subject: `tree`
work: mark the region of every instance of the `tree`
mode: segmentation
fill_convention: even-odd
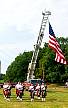
[[[27,73],[28,67],[28,65],[31,59],[32,53],[33,52],[23,52],[25,53],[21,54],[14,59],[16,60],[12,62],[7,69],[5,79],[6,80],[13,82],[22,81],[26,80]]]
[[[47,43],[46,42],[43,48],[43,50],[42,48],[40,52],[39,53],[39,57],[40,55],[42,56],[37,58],[41,58],[37,60],[36,71],[35,70],[35,75],[38,79],[39,76],[41,79],[42,75],[42,66],[39,64],[43,64],[44,66],[44,76],[45,80],[49,81],[50,82],[62,82],[64,80],[65,82],[68,78],[68,66],[66,65],[61,64],[56,62],[55,62],[54,58],[55,60],[55,54],[52,50],[52,49],[49,48]],[[59,41],[62,51],[63,51],[66,58],[68,61],[68,38],[64,39],[63,37],[61,38],[57,38],[58,42]],[[43,54],[40,54],[41,53]]]
[[[43,48],[40,48],[40,49],[37,61],[35,70],[34,74],[36,78],[43,78],[44,75],[44,80],[48,81],[49,82],[53,82],[51,83],[56,82],[62,82],[67,80],[68,78],[68,65],[66,65],[55,62],[54,58],[55,60],[55,53],[48,47],[48,43],[45,43]],[[23,81],[26,80],[27,76],[27,72],[29,63],[31,60],[32,55],[32,51],[28,52],[24,52],[23,54],[21,54],[14,59],[16,60],[12,62],[7,69],[5,79],[8,80],[15,82],[19,81]],[[63,38],[63,37],[61,38],[57,38],[57,39],[60,44],[62,50],[66,59],[68,60],[68,38]]]

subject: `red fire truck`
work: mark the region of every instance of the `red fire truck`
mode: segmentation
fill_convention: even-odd
[[[32,83],[35,87],[37,83],[38,84],[41,85],[43,81],[44,80],[38,79],[31,79],[31,81],[30,79],[28,83],[26,80],[23,84],[25,86],[25,90],[28,90],[31,83]]]

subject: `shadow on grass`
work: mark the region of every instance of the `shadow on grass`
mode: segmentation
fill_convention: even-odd
[[[30,97],[24,97],[23,96],[22,101],[16,99],[16,97],[12,97],[9,99],[11,100],[6,102],[12,102],[10,103],[15,102],[19,103],[28,102],[28,103],[31,102],[32,104],[31,99]],[[44,102],[43,100],[43,103],[49,102],[54,103],[52,102],[57,102],[55,103],[60,102],[61,104],[61,102],[65,103],[63,102],[68,103],[68,100],[62,100],[58,98],[58,99],[50,97],[49,99],[48,96]],[[42,99],[40,99],[34,98],[34,101],[32,102],[39,102],[37,103],[41,102],[42,103]],[[5,101],[6,101],[6,100],[5,99]]]

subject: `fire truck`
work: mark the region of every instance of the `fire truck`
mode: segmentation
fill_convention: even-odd
[[[36,44],[34,47],[34,49],[31,61],[29,64],[28,69],[27,77],[27,81],[25,82],[24,83],[24,84],[27,90],[28,88],[29,87],[32,82],[33,84],[39,82],[37,83],[42,82],[42,80],[40,79],[33,79],[35,78],[34,73],[37,59],[39,51],[42,41],[44,35],[44,31],[46,26],[46,24],[48,20],[49,15],[51,15],[51,12],[49,11],[44,10],[46,11],[42,12],[43,17],[41,23],[41,25],[38,37]],[[40,84],[41,84],[42,83],[40,83]]]
[[[26,91],[28,91],[30,85],[32,84],[36,87],[37,84],[41,85],[44,81],[40,79],[30,79],[28,83],[26,80],[23,84],[25,88]]]

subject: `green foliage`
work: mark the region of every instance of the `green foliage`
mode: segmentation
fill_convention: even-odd
[[[42,49],[41,47],[39,53],[36,66],[35,73],[34,73],[36,78],[44,78],[44,80],[50,82],[55,82],[53,83],[58,82],[62,82],[67,80],[68,78],[68,65],[65,65],[55,62],[54,58],[55,60],[55,53],[48,47],[48,43],[45,43],[44,47]],[[23,52],[25,53],[21,54],[14,59],[16,60],[12,62],[8,68],[6,72],[5,80],[9,80],[15,82],[19,81],[23,81],[26,80],[28,67],[30,60],[31,62],[32,52]],[[64,54],[64,55],[68,61],[68,38],[64,39],[66,38],[61,37],[59,38],[57,38],[57,39],[60,44],[62,50]]]
[[[28,65],[31,59],[32,53],[33,52],[23,52],[25,53],[21,54],[15,58],[15,62],[14,60],[8,68],[6,72],[5,80],[13,82],[22,81],[26,80],[27,73]]]
[[[41,49],[41,52],[40,50],[39,54],[38,58],[35,72],[35,75],[38,79],[38,77],[43,78],[43,69],[44,71],[44,79],[49,82],[55,82],[53,83],[58,82],[62,82],[67,80],[68,78],[68,65],[65,65],[55,62],[54,58],[55,60],[55,53],[51,50],[53,49],[48,48],[48,44],[46,42],[43,49]],[[67,60],[68,60],[68,38],[64,39],[63,37],[61,38],[57,38],[57,39],[59,42],[62,50]],[[42,66],[43,63],[43,68]]]

